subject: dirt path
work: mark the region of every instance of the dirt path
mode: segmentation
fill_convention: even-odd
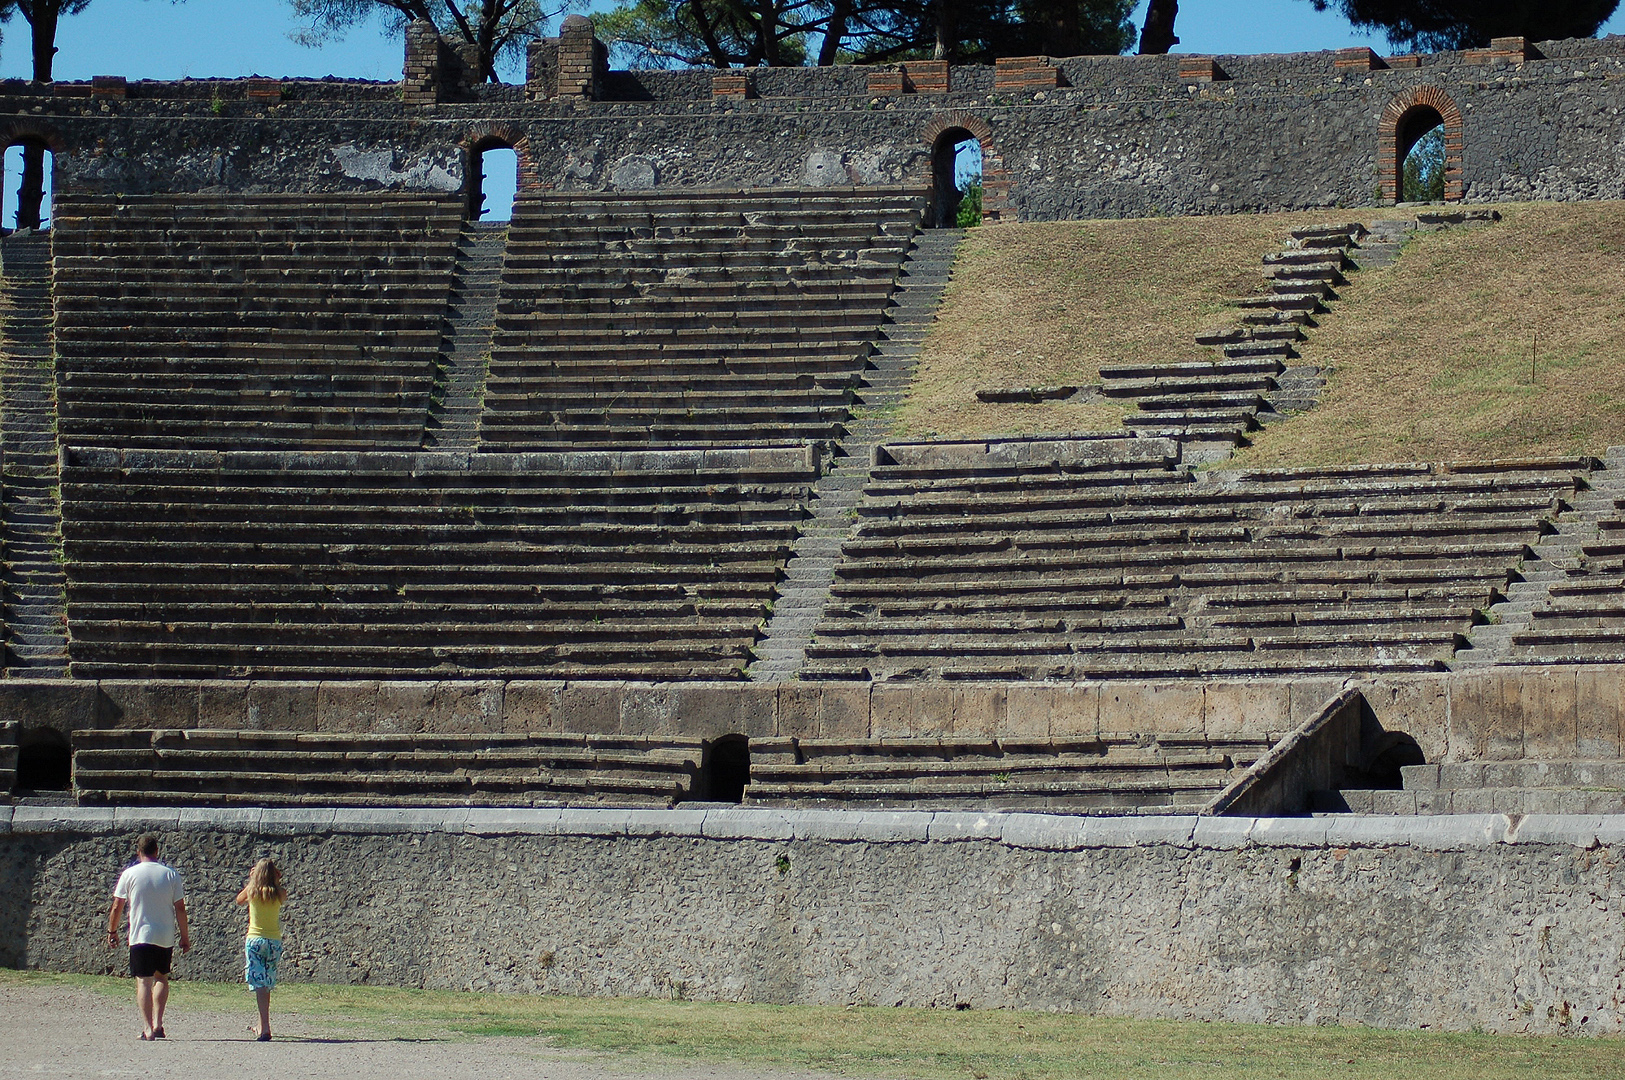
[[[253,1043],[246,1030],[253,1006],[247,995],[241,1013],[201,1012],[187,1008],[183,993],[177,993],[166,1021],[167,1041],[142,1043],[133,998],[125,1002],[80,987],[0,985],[0,1079],[49,1077],[67,1080],[152,1077],[164,1080],[221,1080],[246,1074],[286,1080],[313,1078],[352,1080],[507,1080],[829,1080],[812,1072],[775,1072],[699,1064],[644,1068],[604,1056],[553,1049],[540,1038],[449,1036],[442,1038],[393,1038],[373,1033],[336,1033],[332,1025],[303,1019],[295,1014],[273,1014],[274,1042]]]

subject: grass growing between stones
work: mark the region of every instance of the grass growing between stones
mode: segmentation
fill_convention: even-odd
[[[1124,1020],[1004,1010],[782,1007],[661,1000],[590,999],[294,984],[276,991],[272,1017],[335,1030],[376,1032],[394,1038],[537,1036],[554,1048],[622,1055],[655,1065],[675,1059],[728,1062],[764,1069],[816,1069],[854,1076],[910,1077],[925,1080],[1071,1080],[1075,1078],[1198,1080],[1286,1076],[1424,1080],[1510,1080],[1517,1077],[1584,1078],[1625,1077],[1620,1040],[1379,1031],[1365,1028],[1287,1027]],[[177,982],[170,1011],[177,1020],[189,1010],[252,1012],[252,998],[238,985]],[[73,985],[125,999],[131,994],[127,980],[0,971],[0,982],[16,985]]]
[[[1300,351],[1305,361],[1334,369],[1328,392],[1316,409],[1255,437],[1255,446],[1238,455],[1238,463],[1265,465],[1457,460],[1601,452],[1625,441],[1625,299],[1616,286],[1625,246],[1625,202],[1574,204],[1518,204],[1499,207],[1504,220],[1492,226],[1419,234],[1397,263],[1386,270],[1354,275]]]
[[[972,230],[961,244],[940,315],[923,345],[913,385],[901,418],[901,432],[907,437],[981,437],[998,434],[1121,430],[1123,407],[1114,403],[983,404],[974,397],[979,388],[1096,384],[1102,364],[1210,360],[1217,354],[1194,343],[1195,334],[1231,320],[1230,300],[1263,290],[1262,256],[1280,249],[1292,229],[1307,224],[1364,219],[1372,210],[1194,218],[1163,218],[1018,224]]]

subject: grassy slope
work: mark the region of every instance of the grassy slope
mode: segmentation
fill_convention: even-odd
[[[593,999],[297,984],[277,988],[272,1018],[291,1016],[337,1030],[410,1038],[542,1035],[552,1047],[626,1054],[644,1060],[667,1058],[731,1061],[773,1068],[815,1068],[848,1075],[918,1078],[922,1080],[1223,1080],[1241,1078],[1337,1076],[1358,1080],[1498,1080],[1536,1076],[1553,1080],[1625,1077],[1619,1040],[1608,1038],[1536,1038],[1331,1027],[1286,1027],[1128,1020],[1007,1010],[975,1011],[714,1004],[664,1000]],[[248,1012],[252,1001],[240,985],[178,982],[170,1008]],[[0,984],[78,985],[126,999],[128,980],[0,971]]]
[[[1354,276],[1302,350],[1305,360],[1334,368],[1330,390],[1318,409],[1259,435],[1237,461],[1260,464],[1368,462],[1502,457],[1538,453],[1598,452],[1625,439],[1625,302],[1616,287],[1625,235],[1625,203],[1505,205],[1500,225],[1421,235],[1391,269]],[[1176,361],[1214,356],[1191,341],[1197,331],[1229,321],[1228,300],[1259,288],[1261,255],[1276,249],[1295,224],[1400,212],[1362,210],[1356,212],[1030,224],[978,230],[965,243],[941,318],[924,347],[915,386],[901,418],[903,434],[975,437],[998,434],[1117,429],[1120,411],[1111,406],[992,406],[974,401],[978,387],[1096,382],[1099,365],[1125,359]],[[1538,330],[1537,382],[1530,386],[1528,365],[1533,334]]]

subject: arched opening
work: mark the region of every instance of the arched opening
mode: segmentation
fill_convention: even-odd
[[[932,157],[932,180],[933,202],[930,226],[942,228],[966,227],[981,222],[983,155],[980,140],[964,127],[950,127],[940,133],[933,144]]]
[[[1418,86],[1398,94],[1383,110],[1379,126],[1377,161],[1381,201],[1456,201],[1464,197],[1463,118],[1460,110],[1447,94],[1433,86]]]
[[[702,800],[718,802],[741,803],[750,780],[750,756],[747,736],[731,733],[708,743],[703,751],[698,795]]]
[[[1407,202],[1441,201],[1444,197],[1446,160],[1444,119],[1437,110],[1429,106],[1419,105],[1406,112],[1396,126],[1396,146],[1399,165],[1399,200]]]
[[[5,149],[3,186],[0,190],[3,211],[0,215],[0,228],[7,232],[23,229],[41,229],[50,227],[54,156],[43,141],[30,139],[12,143]]]
[[[480,222],[506,222],[511,220],[513,204],[519,185],[519,163],[517,151],[511,145],[493,140],[475,144],[471,151],[468,169],[468,216],[470,220]]]
[[[15,785],[18,791],[65,791],[71,789],[72,775],[71,765],[72,757],[70,743],[66,736],[51,727],[24,728],[19,737],[16,780]]]

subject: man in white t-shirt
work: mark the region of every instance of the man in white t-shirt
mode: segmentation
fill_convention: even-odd
[[[114,891],[108,922],[108,947],[115,946],[118,923],[128,908],[129,922],[128,938],[131,974],[135,978],[137,1003],[144,1025],[142,1041],[165,1038],[163,1019],[169,991],[169,978],[177,936],[182,952],[189,951],[190,943],[183,880],[177,871],[158,861],[158,838],[147,833],[137,841],[138,862],[122,872]]]

